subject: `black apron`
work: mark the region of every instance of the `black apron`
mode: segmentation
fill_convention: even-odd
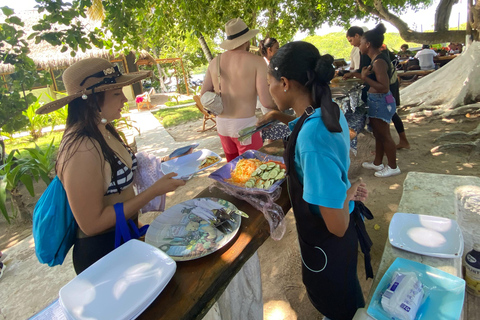
[[[344,236],[340,238],[329,232],[322,218],[311,212],[309,205],[303,198],[303,186],[298,178],[294,162],[296,141],[300,130],[307,117],[315,110],[310,106],[296,124],[289,138],[285,150],[284,157],[287,170],[287,180],[290,199],[295,217],[302,261],[302,278],[311,302],[323,315],[333,320],[351,320],[357,309],[365,306],[364,299],[357,275],[358,240],[359,240],[365,255],[367,276],[373,278],[373,273],[370,263],[369,251],[372,244],[364,226],[361,210],[365,211],[366,216],[372,218],[370,211],[360,202],[355,202],[355,208],[351,215],[349,226]]]

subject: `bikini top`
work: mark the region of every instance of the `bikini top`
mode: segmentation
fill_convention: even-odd
[[[115,181],[111,181],[109,186],[105,195],[109,195],[119,193],[118,188],[122,191],[129,186],[133,181],[133,173],[137,168],[137,160],[134,154],[128,149],[127,149],[132,159],[132,167],[131,169],[119,159],[117,155],[114,156],[120,166],[117,172],[117,182],[115,185]]]

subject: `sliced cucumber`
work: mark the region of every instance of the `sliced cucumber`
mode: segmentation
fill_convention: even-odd
[[[257,169],[253,171],[251,175],[251,177],[257,176],[259,172],[257,170],[259,169]]]
[[[265,180],[269,179],[269,172],[264,172],[261,177],[264,181]]]
[[[279,173],[279,171],[278,171],[274,169],[275,170],[270,171],[268,175],[268,179],[272,179],[276,177]]]
[[[273,162],[269,162],[265,165],[267,165],[268,169],[272,169],[277,165]]]
[[[267,180],[264,185],[265,190],[266,189],[269,189],[271,186],[272,185],[271,180]]]
[[[262,180],[258,180],[256,184],[255,185],[256,188],[263,189],[264,187],[264,181]]]
[[[284,178],[285,178],[285,174],[284,172],[280,172],[274,179],[276,180],[280,180]]]
[[[259,169],[263,170],[267,169],[267,165],[265,164],[263,164],[259,166]]]
[[[249,188],[253,188],[255,184],[250,180],[245,183],[245,187]]]
[[[278,164],[276,164],[275,168],[279,170],[280,170],[280,165]]]

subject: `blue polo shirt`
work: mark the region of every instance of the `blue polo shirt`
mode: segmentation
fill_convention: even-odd
[[[348,125],[343,112],[340,113],[340,123],[342,128],[342,132],[338,133],[329,132],[322,121],[320,108],[317,108],[314,113],[306,119],[298,135],[295,151],[295,168],[304,189],[303,198],[310,205],[311,211],[320,215],[319,206],[338,209],[342,209],[346,197],[346,193],[351,185],[348,179],[348,171],[350,164],[349,152],[350,146],[350,138]],[[289,122],[289,126],[292,131],[299,118]],[[354,201],[349,201],[349,212],[352,213],[354,206]]]

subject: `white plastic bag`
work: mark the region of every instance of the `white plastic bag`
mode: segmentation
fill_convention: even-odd
[[[390,316],[400,320],[414,320],[421,303],[424,296],[423,284],[418,279],[415,273],[411,272],[401,272],[395,271],[391,281],[386,291],[382,294],[381,303],[382,307]]]

